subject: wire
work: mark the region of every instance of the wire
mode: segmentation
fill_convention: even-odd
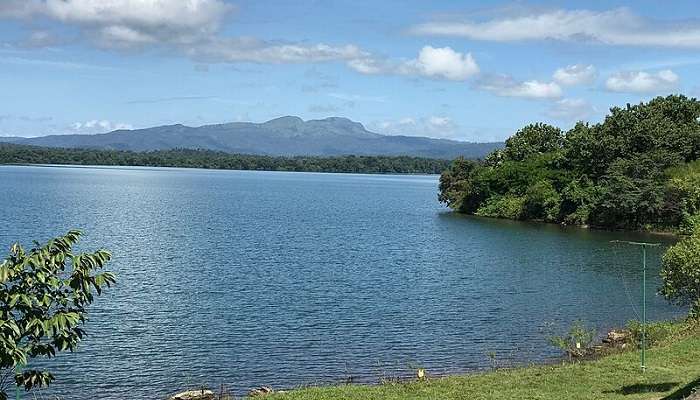
[[[637,319],[637,320],[641,320],[639,313],[633,302],[631,294],[628,286],[624,276],[624,270],[620,268],[620,275],[623,285],[627,299],[628,303],[632,309],[633,312]],[[618,255],[619,253],[620,246],[615,246],[618,250]],[[615,241],[618,243],[620,242]]]

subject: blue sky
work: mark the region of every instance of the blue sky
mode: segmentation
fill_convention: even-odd
[[[635,1],[631,2],[596,1],[575,2],[359,1],[99,0],[0,0],[0,136],[17,136],[102,132],[125,127],[137,128],[176,123],[192,125],[238,121],[260,122],[284,115],[297,115],[307,120],[341,115],[352,119],[379,133],[419,135],[474,141],[502,140],[527,123],[544,121],[569,129],[577,120],[600,121],[610,106],[643,101],[658,95],[682,93],[695,97],[700,87],[700,15],[694,2]]]

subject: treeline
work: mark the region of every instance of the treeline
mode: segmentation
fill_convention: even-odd
[[[482,163],[458,159],[441,175],[439,200],[460,212],[492,217],[543,221],[614,228],[639,229],[667,229],[691,232],[700,219],[700,101],[680,95],[658,97],[646,103],[612,108],[602,123],[590,125],[581,121],[566,133],[553,126],[539,123],[524,127],[507,140],[505,148],[492,152]]]
[[[207,150],[180,149],[142,152],[107,150],[51,148],[0,143],[0,164],[57,164],[80,165],[122,166],[179,167],[217,169],[282,171],[313,172],[374,173],[439,174],[449,165],[449,160],[444,160],[404,156],[391,157],[387,156],[281,157],[236,154]]]

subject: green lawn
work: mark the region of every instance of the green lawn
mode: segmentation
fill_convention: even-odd
[[[306,400],[327,399],[365,399],[388,400],[433,399],[437,400],[462,399],[467,400],[490,399],[516,400],[527,399],[539,400],[616,399],[632,400],[637,399],[684,399],[692,386],[700,385],[700,337],[697,333],[647,351],[647,371],[643,375],[639,366],[639,353],[635,351],[609,356],[595,361],[553,366],[538,366],[470,375],[463,375],[397,384],[388,384],[372,386],[352,385],[306,388],[266,397],[272,399],[302,399]]]

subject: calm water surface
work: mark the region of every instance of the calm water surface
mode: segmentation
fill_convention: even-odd
[[[157,399],[189,386],[226,384],[239,392],[261,385],[284,387],[323,382],[338,382],[351,375],[364,382],[376,382],[380,375],[400,374],[421,365],[436,374],[482,369],[491,365],[486,353],[493,352],[504,362],[543,361],[558,354],[545,343],[550,330],[561,331],[574,319],[583,318],[602,331],[636,317],[640,296],[640,250],[610,245],[610,239],[660,240],[664,238],[465,217],[451,213],[436,202],[437,176],[387,176],[130,168],[81,168],[0,166],[0,245],[4,252],[13,241],[44,240],[78,226],[86,232],[81,251],[105,247],[115,254],[110,268],[118,274],[118,284],[93,306],[87,329],[89,336],[78,352],[51,361],[57,381],[50,392],[68,399]],[[677,315],[679,311],[652,295],[648,314],[655,320]],[[651,255],[649,291],[658,287],[658,252]]]

